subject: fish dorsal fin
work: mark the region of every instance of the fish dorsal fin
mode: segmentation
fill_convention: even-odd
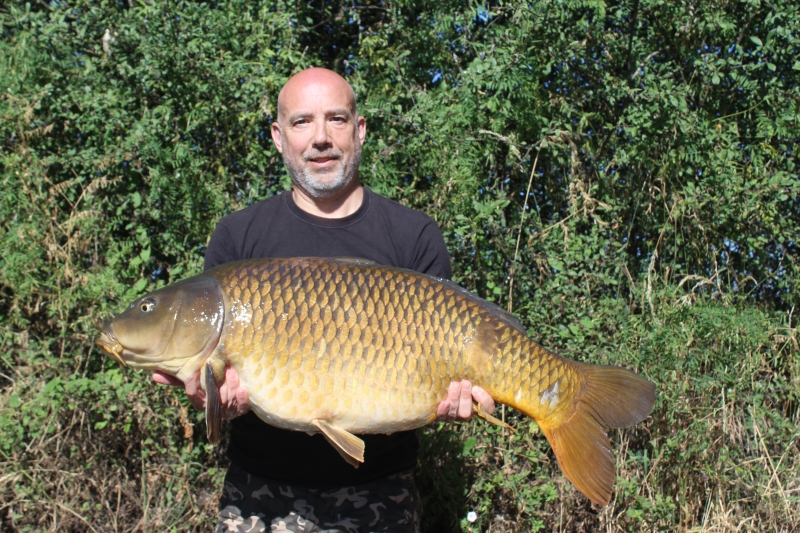
[[[323,435],[326,439],[347,462],[356,468],[364,461],[364,454],[365,444],[360,438],[322,419],[314,419],[310,423],[321,431]]]
[[[502,322],[507,324],[527,336],[527,331],[517,317],[495,304],[477,296],[454,282],[444,279],[438,278],[434,278],[439,282],[451,289],[460,293],[477,303],[493,316]]]
[[[356,265],[373,266],[381,266],[380,264],[374,261],[367,259],[355,257],[335,257],[328,260],[330,261],[344,264]]]

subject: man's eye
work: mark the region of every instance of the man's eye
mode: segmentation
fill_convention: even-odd
[[[336,116],[331,119],[335,122],[341,122],[339,123],[345,122],[345,118],[343,117]]]
[[[299,119],[301,120],[296,120],[294,123],[294,125],[302,125],[307,123],[308,122],[304,119]]]

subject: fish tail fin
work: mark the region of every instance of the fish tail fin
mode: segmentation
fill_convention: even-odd
[[[585,495],[594,503],[604,505],[610,501],[615,478],[614,459],[606,432],[606,428],[620,428],[634,425],[648,416],[656,399],[655,385],[631,371],[618,367],[594,365],[574,362],[585,382],[573,402],[573,408],[559,420],[539,425],[554,451],[558,463],[565,476]]]

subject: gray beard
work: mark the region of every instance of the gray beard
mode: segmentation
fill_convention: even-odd
[[[294,159],[283,153],[283,160],[290,174],[292,181],[312,198],[321,200],[333,197],[350,186],[356,177],[361,158],[361,144],[356,143],[352,155],[338,169],[328,172],[314,173]],[[307,162],[309,156],[303,155],[303,160]],[[321,177],[329,178],[323,181]],[[316,153],[313,157],[319,156]]]

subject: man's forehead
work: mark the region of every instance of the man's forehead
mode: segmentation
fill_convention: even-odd
[[[287,108],[299,108],[334,107],[348,108],[352,106],[352,93],[348,87],[334,86],[318,84],[311,84],[295,88],[289,88],[283,91],[280,96],[281,103]]]
[[[290,79],[280,92],[278,102],[282,112],[289,114],[293,114],[304,111],[308,112],[322,108],[326,111],[339,108],[351,111],[355,108],[355,103],[353,89],[343,78],[333,72],[322,69],[312,69],[304,71]]]

